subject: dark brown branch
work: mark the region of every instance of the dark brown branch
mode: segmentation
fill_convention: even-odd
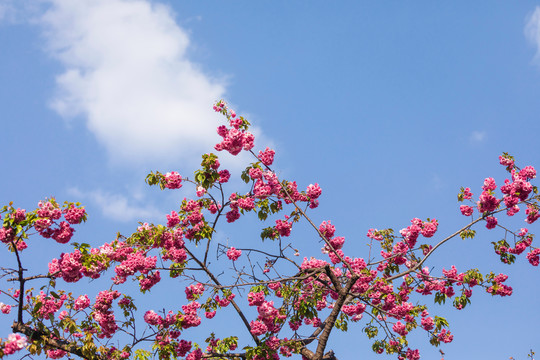
[[[7,279],[8,282],[21,281],[19,280],[26,281],[37,279],[42,279],[46,278],[51,279],[55,278],[51,275],[35,275],[37,276],[33,276],[20,279],[19,278],[15,278]]]
[[[211,359],[218,358],[236,358],[247,359],[246,353],[223,353],[225,354],[216,353],[210,352],[212,353],[206,353],[202,355],[202,358],[213,358]]]
[[[47,334],[42,331],[36,330],[22,323],[18,322],[14,322],[11,329],[15,332],[21,333],[27,336],[32,343],[39,339],[40,341],[53,348],[59,349],[78,356],[85,359],[90,360],[104,360],[107,358],[98,354],[92,355],[85,355],[80,347],[76,345],[71,344],[64,340],[53,339],[50,334]]]
[[[326,265],[324,269],[326,273],[330,279],[333,284],[335,288],[338,293],[343,289],[339,280],[336,276],[332,271],[330,267],[330,265]]]
[[[326,323],[323,331],[319,339],[317,349],[315,356],[312,360],[322,360],[324,351],[327,345],[328,339],[336,321],[341,309],[348,297],[349,292],[354,284],[355,284],[359,277],[359,276],[355,274],[351,276],[345,287],[340,290],[338,298],[334,304],[333,310],[325,321]]]
[[[260,341],[257,336],[253,335],[251,332],[251,328],[249,323],[245,316],[240,308],[232,298],[230,302],[233,306],[238,314],[257,345],[260,346]],[[216,285],[221,286],[220,282],[208,268],[186,248],[186,252],[190,255],[193,260],[198,263],[199,266],[201,266],[207,274]]]

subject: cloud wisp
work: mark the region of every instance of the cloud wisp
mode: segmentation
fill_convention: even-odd
[[[536,6],[535,10],[528,16],[527,22],[525,26],[524,32],[526,37],[536,48],[536,53],[534,59],[535,62],[540,65],[540,6]]]
[[[48,50],[53,57],[59,60],[65,70],[56,78],[58,91],[51,103],[52,108],[65,118],[84,119],[88,128],[106,149],[113,161],[131,164],[152,163],[168,163],[188,160],[211,149],[218,140],[214,130],[221,120],[212,110],[212,103],[225,94],[225,81],[210,77],[188,58],[189,36],[175,21],[173,11],[166,6],[145,0],[49,0],[50,6],[40,19]]]
[[[161,212],[153,206],[138,206],[124,196],[117,194],[108,193],[100,190],[96,190],[88,192],[84,192],[76,188],[71,188],[67,190],[70,195],[76,197],[81,200],[88,200],[97,207],[99,208],[103,216],[113,220],[122,222],[141,221],[147,221],[156,220],[164,217],[163,212]]]
[[[481,143],[485,141],[487,137],[487,133],[484,131],[472,131],[472,132],[469,137],[470,142],[476,144]]]

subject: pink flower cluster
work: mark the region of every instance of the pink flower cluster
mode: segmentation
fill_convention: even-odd
[[[540,248],[537,248],[528,253],[526,257],[530,264],[534,266],[538,266],[540,263]]]
[[[100,273],[106,268],[105,264],[96,259],[91,267],[88,268],[82,264],[82,256],[79,250],[76,250],[72,253],[62,253],[60,259],[53,259],[49,264],[49,273],[55,277],[60,277],[67,282],[77,282],[84,276],[86,276],[95,279],[100,277]],[[92,254],[96,254],[100,251],[97,249],[92,249]]]
[[[156,284],[161,281],[160,271],[156,271],[140,279],[139,282],[140,288],[143,292],[150,289]]]
[[[178,172],[174,171],[166,173],[166,174],[163,179],[164,181],[164,186],[169,189],[178,189],[182,187],[182,177]]]
[[[230,154],[235,155],[239,154],[243,150],[248,151],[254,147],[254,135],[249,132],[235,128],[228,129],[226,126],[223,125],[218,128],[218,134],[223,138],[222,142],[216,144],[214,148],[218,151],[227,150]]]
[[[194,300],[204,293],[205,288],[203,284],[199,283],[197,284],[192,284],[185,288],[185,292],[187,300],[192,301]]]
[[[53,359],[58,359],[64,357],[67,353],[66,351],[59,349],[54,349],[52,350],[47,350],[47,357]]]
[[[61,218],[62,212],[54,200],[50,200],[46,202],[42,201],[39,201],[38,204],[39,210],[38,208],[37,213],[38,217],[43,218],[48,218],[52,220],[57,220]]]
[[[272,195],[276,195],[280,193],[281,187],[279,181],[277,177],[273,172],[269,170],[262,173],[262,177],[256,180],[253,189],[253,193],[256,198],[263,199],[268,197]]]
[[[198,316],[197,312],[200,307],[200,303],[194,301],[182,306],[182,308],[184,315],[182,318],[182,326],[185,330],[191,327],[195,327],[199,326],[201,322],[201,318]]]
[[[512,170],[514,167],[514,160],[505,155],[501,155],[500,157],[499,155],[499,161],[501,165],[506,166],[508,171]]]
[[[88,296],[86,295],[80,295],[74,302],[74,306],[72,307],[76,310],[82,310],[89,307],[90,305],[90,300]]]
[[[86,213],[84,208],[78,208],[71,204],[62,211],[53,199],[46,202],[40,201],[38,204],[39,209],[37,211],[38,218],[34,223],[34,228],[38,231],[40,235],[46,238],[52,238],[59,243],[65,244],[70,241],[75,230],[68,224],[79,224],[85,217]],[[66,220],[61,222],[56,229],[52,228],[54,221],[60,219],[63,213]]]
[[[15,239],[15,233],[12,228],[8,227],[7,228],[1,227],[0,228],[0,241],[7,244],[8,243]]]
[[[17,208],[15,212],[12,215],[12,217],[16,223],[20,223],[26,219],[26,210],[24,209]]]
[[[223,141],[215,145],[216,151],[228,150],[232,155],[236,155],[243,149],[247,151],[253,148],[254,144],[254,135],[240,128],[245,125],[244,120],[236,117],[236,113],[232,110],[229,110],[224,102],[220,101],[214,106],[214,110],[223,114],[228,117],[230,129],[223,125],[218,127],[218,134],[223,137]]]
[[[10,355],[25,348],[28,344],[28,343],[27,339],[19,334],[10,334],[5,342],[2,344],[3,348],[3,353],[6,355]]]
[[[328,240],[332,238],[334,235],[336,230],[334,225],[332,225],[330,220],[328,221],[324,221],[320,224],[319,228],[319,232]]]
[[[191,350],[192,346],[190,341],[182,340],[180,340],[176,348],[177,354],[178,356],[183,357]]]
[[[492,286],[488,287],[486,290],[487,292],[492,294],[493,295],[506,296],[510,296],[511,295],[513,291],[512,287],[511,287],[501,283],[505,282],[507,280],[508,276],[504,274],[499,274],[493,278]]]
[[[69,224],[79,224],[83,219],[86,213],[86,212],[84,208],[78,208],[71,204],[68,208],[64,209],[63,214],[64,212],[64,217]]]
[[[438,223],[436,219],[429,220],[425,222],[417,218],[411,220],[412,225],[399,231],[404,238],[409,248],[413,248],[415,245],[420,234],[427,238],[432,237],[436,232],[438,227]]]
[[[322,193],[322,190],[318,184],[317,182],[316,184],[312,184],[308,185],[306,192],[310,199],[316,199],[320,197]]]
[[[275,152],[274,150],[267,147],[263,153],[263,151],[259,151],[258,159],[265,165],[268,166],[272,165],[272,164],[274,160]]]
[[[167,328],[177,322],[178,316],[171,311],[164,317],[159,315],[152,310],[148,310],[144,316],[144,320],[147,324],[160,327],[161,328]],[[181,334],[178,331],[177,335]]]
[[[151,270],[155,269],[157,258],[156,256],[152,257],[148,257],[142,252],[137,252],[128,254],[126,259],[121,262],[120,264],[115,267],[116,276],[113,281],[117,284],[124,283],[128,276],[134,275],[136,272],[140,272],[142,274],[148,274]]]
[[[242,252],[241,250],[237,250],[236,248],[232,247],[225,253],[230,260],[235,261],[241,256]]]
[[[318,198],[322,193],[322,191],[318,184],[310,184],[307,188],[305,193],[298,191],[296,181],[288,182],[285,192],[282,188],[279,193],[279,197],[283,199],[289,205],[292,201],[299,202],[309,202],[309,207],[313,209],[318,207],[319,203]]]
[[[497,188],[495,182],[492,178],[486,178],[484,182],[483,188],[483,192],[481,194],[477,203],[477,206],[480,213],[491,212],[497,209],[498,205],[499,207],[500,200],[493,195],[493,191]]]
[[[465,205],[461,205],[460,208],[461,213],[466,216],[471,216],[473,214],[474,210],[475,209],[471,206]]]
[[[350,316],[353,321],[359,321],[362,317],[362,315],[366,308],[366,305],[362,303],[359,302],[355,304],[346,305],[342,307],[342,312],[349,316]]]
[[[286,237],[290,236],[292,227],[292,223],[288,222],[287,220],[288,216],[285,217],[287,217],[285,221],[280,219],[276,220],[276,224],[275,228],[278,232],[280,236],[285,237]]]
[[[2,312],[4,314],[9,314],[11,311],[11,305],[3,304],[5,303],[0,302],[0,312]]]
[[[539,217],[540,219],[540,214],[538,209],[536,206],[529,204],[527,206],[526,212],[525,212],[527,216],[526,221],[527,223],[531,224],[537,220]]]
[[[107,290],[105,291],[101,291],[96,298],[96,301],[94,305],[94,310],[93,317],[95,321],[97,321],[101,328],[101,332],[97,337],[104,338],[108,338],[112,337],[118,328],[113,311],[111,309],[113,301],[122,295],[117,291],[111,291]]]
[[[268,332],[275,333],[279,332],[280,329],[287,316],[280,313],[279,310],[274,307],[274,301],[265,301],[264,293],[260,292],[255,293],[251,292],[248,295],[248,302],[250,306],[257,306],[258,315],[257,320],[251,321],[250,326],[252,334],[256,336],[262,335]]]
[[[64,294],[57,298],[51,295],[47,295],[41,290],[40,295],[36,296],[36,303],[42,303],[41,307],[37,311],[38,317],[43,318],[49,318],[49,315],[53,315],[63,306],[64,302],[67,298],[67,295]]]
[[[227,183],[229,180],[231,175],[229,171],[226,169],[219,171],[219,173],[218,173],[220,177],[219,179],[219,183]]]

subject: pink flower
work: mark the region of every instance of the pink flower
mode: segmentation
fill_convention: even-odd
[[[445,329],[442,329],[440,333],[438,335],[439,340],[445,343],[449,343],[452,342],[453,338],[453,336],[450,332]]]
[[[318,183],[314,184],[310,184],[307,188],[306,194],[312,199],[316,199],[322,194],[322,190],[318,184]]]
[[[9,314],[11,311],[11,305],[8,305],[0,302],[0,311],[4,314]]]
[[[471,216],[473,213],[473,207],[465,205],[461,205],[460,208],[461,213],[465,216]]]
[[[13,215],[12,215],[15,222],[18,223],[25,220],[26,218],[26,210],[24,209],[17,208],[17,209]]]
[[[437,220],[434,219],[430,221],[432,222],[424,222],[423,225],[421,232],[424,237],[428,238],[433,236],[437,230],[438,224]]]
[[[175,211],[171,211],[171,213],[170,215],[166,215],[167,221],[167,227],[173,227],[180,223],[179,214]]]
[[[68,312],[64,310],[65,311],[61,311],[58,316],[60,320],[63,320],[67,315],[68,317]]]
[[[273,163],[274,159],[275,151],[267,147],[263,153],[263,151],[259,151],[259,155],[258,157],[263,164],[267,166],[269,166]]]
[[[319,230],[324,237],[329,240],[330,239],[334,236],[335,232],[335,226],[331,224],[331,223],[330,219],[329,221],[324,221],[320,224],[319,229]]]
[[[58,359],[64,357],[67,353],[68,352],[59,349],[56,349],[52,350],[47,350],[47,357],[51,358],[52,359]]]
[[[478,208],[481,213],[487,212],[491,212],[497,209],[498,205],[499,207],[500,200],[498,199],[487,191],[484,191],[480,196],[478,203]]]
[[[249,174],[250,178],[254,180],[259,179],[263,178],[262,177],[263,172],[262,171],[260,168],[250,168],[249,170]]]
[[[497,186],[496,187],[495,181],[494,179],[490,177],[485,179],[484,184],[481,188],[485,191],[491,191],[495,190]]]
[[[530,224],[531,224],[537,220],[539,217],[540,219],[540,214],[537,208],[533,205],[527,204],[527,206],[526,213],[527,217],[525,221]]]
[[[150,310],[146,312],[144,316],[144,321],[150,325],[156,325],[160,324],[163,320],[159,315],[152,310]]]
[[[183,357],[184,357],[187,352],[190,351],[192,346],[190,341],[182,340],[180,340],[178,344],[176,349],[177,353],[178,356]]]
[[[240,250],[238,250],[233,247],[231,247],[227,252],[226,254],[229,259],[233,261],[236,261],[241,255],[242,251]]]
[[[501,165],[506,166],[508,170],[511,170],[514,166],[514,160],[508,158],[502,155],[498,157]]]
[[[203,354],[201,349],[197,349],[193,351],[186,357],[186,360],[199,360],[201,359]]]
[[[432,317],[425,317],[427,318],[422,318],[421,323],[422,328],[423,328],[427,331],[432,330],[434,327],[434,321]]]
[[[536,176],[536,170],[531,166],[526,166],[526,167],[522,169],[519,173],[519,176],[520,178],[525,180],[526,181],[532,179],[534,179]]]
[[[251,292],[249,293],[248,294],[248,300],[249,306],[258,306],[262,305],[265,300],[265,296],[263,292],[257,292],[255,293]]]
[[[226,218],[228,223],[231,223],[239,219],[240,215],[239,211],[236,209],[232,209],[232,210],[226,213]]]
[[[84,208],[77,208],[73,205],[70,205],[69,208],[65,209],[64,212],[64,217],[69,224],[79,224],[83,219],[86,213]]]
[[[284,221],[280,219],[279,219],[277,220],[276,221],[276,229],[281,236],[285,237],[289,236],[291,232],[292,224],[287,221]]]
[[[255,207],[254,199],[251,197],[247,197],[245,198],[240,198],[237,200],[237,204],[239,208],[250,211],[251,209],[252,211]]]
[[[223,171],[222,169],[219,173],[220,176],[219,183],[225,183],[229,181],[231,175],[229,171],[225,169]]]
[[[9,355],[14,353],[17,351],[21,350],[27,346],[28,344],[27,339],[21,335],[13,333],[9,335],[7,340],[4,345],[3,351],[5,355]]]
[[[250,332],[254,335],[257,336],[262,335],[268,331],[268,329],[266,325],[263,322],[259,321],[252,321],[250,324],[250,328],[251,328]]]
[[[497,224],[497,219],[495,217],[491,216],[485,218],[486,222],[486,228],[491,229],[495,228]]]
[[[392,329],[397,333],[402,336],[404,336],[408,334],[408,332],[406,329],[406,325],[401,323],[399,320],[397,323],[393,325]]]
[[[526,257],[530,264],[534,266],[538,266],[540,263],[540,248],[537,248],[527,254]]]
[[[201,197],[206,193],[206,189],[204,187],[200,186],[198,186],[196,191],[196,195],[199,197]]]
[[[376,229],[369,229],[367,235],[365,235],[369,238],[379,241],[383,240],[383,237],[380,235],[374,235],[379,231]]]
[[[411,349],[407,349],[406,358],[409,360],[419,360],[420,358],[420,354],[418,349],[413,350]]]
[[[172,171],[174,172],[169,172],[164,176],[164,180],[165,182],[164,186],[169,189],[178,189],[182,187],[182,177],[178,172]]]
[[[74,229],[70,227],[68,223],[64,221],[60,223],[60,227],[58,229],[54,230],[51,237],[59,243],[64,244],[68,242],[69,242],[72,237],[75,230]]]
[[[191,301],[196,299],[198,296],[203,294],[205,289],[204,285],[200,283],[196,284],[192,284],[185,288],[186,298]]]

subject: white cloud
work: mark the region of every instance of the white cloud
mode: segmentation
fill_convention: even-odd
[[[482,131],[473,131],[470,136],[469,138],[472,143],[479,143],[484,141],[487,137],[487,136],[486,132]]]
[[[88,192],[84,192],[76,188],[69,188],[68,193],[72,196],[77,197],[78,201],[88,200],[99,208],[104,216],[110,219],[124,222],[135,221],[149,221],[161,219],[164,216],[162,212],[151,206],[144,207],[133,204],[125,197],[121,195],[108,193],[98,190]]]
[[[63,73],[57,77],[58,92],[50,105],[65,118],[84,118],[88,128],[105,147],[113,160],[125,163],[169,163],[180,160],[188,160],[212,149],[218,139],[215,129],[222,119],[212,111],[213,102],[221,98],[225,91],[225,81],[211,78],[189,59],[186,53],[189,46],[188,34],[176,24],[172,11],[163,5],[144,0],[49,0],[50,6],[41,18],[48,50],[64,67]]]
[[[15,6],[14,8],[13,0],[0,0],[0,22],[11,23],[15,23],[17,12]]]
[[[8,10],[8,5],[4,4],[0,4],[0,22],[5,17]]]
[[[535,61],[540,62],[540,6],[536,6],[535,10],[528,16],[527,22],[524,31],[526,37],[532,44],[536,46]]]

